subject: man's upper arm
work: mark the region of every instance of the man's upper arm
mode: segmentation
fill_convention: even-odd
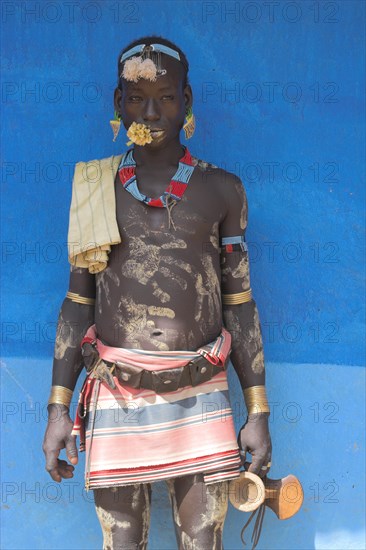
[[[88,268],[81,268],[70,265],[69,292],[76,294],[82,297],[87,298],[95,299],[96,294],[96,290],[95,275],[89,272]]]
[[[242,303],[251,299],[250,284],[248,251],[245,239],[245,233],[247,225],[248,215],[248,206],[246,194],[244,187],[240,179],[234,175],[230,175],[225,187],[225,198],[227,206],[227,213],[224,219],[220,225],[221,269],[223,304],[238,303]]]

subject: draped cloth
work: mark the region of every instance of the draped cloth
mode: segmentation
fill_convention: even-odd
[[[121,238],[118,226],[116,212],[115,179],[123,154],[84,162],[76,162],[72,186],[72,196],[69,217],[68,242],[68,259],[70,264],[76,267],[87,268],[92,274],[100,272],[106,268],[109,254],[113,245],[121,243]],[[208,164],[191,155],[192,167],[199,163]]]
[[[108,257],[112,245],[119,244],[121,240],[116,217],[116,205],[114,181],[122,155],[96,160],[76,163],[72,188],[72,195],[69,218],[68,243],[68,258],[71,265],[88,269],[90,273],[98,273],[107,267]]]
[[[196,352],[186,351],[155,352],[108,347],[96,338],[97,347],[101,358],[110,361],[121,361],[122,357],[124,363],[152,370],[160,370],[182,366],[202,354],[208,360],[223,367],[222,371],[209,380],[195,386],[187,386],[160,395],[149,389],[136,389],[121,382],[114,376],[116,388],[112,389],[103,381],[87,376],[81,391],[72,434],[80,436],[80,451],[86,450],[85,481],[86,490],[155,481],[202,472],[205,484],[239,477],[241,463],[229,395],[226,371],[224,367],[230,352],[231,335],[224,329],[218,338]],[[86,333],[90,337],[95,337],[95,325]],[[80,418],[79,411],[84,411],[85,418]]]

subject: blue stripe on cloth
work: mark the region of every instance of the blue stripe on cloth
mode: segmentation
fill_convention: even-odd
[[[221,390],[185,398],[174,402],[168,402],[160,404],[137,405],[136,399],[131,403],[135,408],[119,405],[122,400],[116,400],[112,408],[103,408],[103,401],[98,401],[98,409],[95,420],[94,428],[95,430],[115,427],[120,426],[128,427],[132,424],[140,426],[155,426],[160,423],[173,422],[179,420],[185,419],[189,422],[191,416],[200,416],[202,423],[206,417],[208,422],[210,418],[209,413],[219,412],[219,414],[231,408],[229,398],[229,390]],[[87,416],[86,429],[89,429],[89,415]]]
[[[108,429],[108,432],[104,431],[98,434],[98,428],[94,428],[93,439],[117,436],[125,436],[123,437],[134,435],[152,433],[156,432],[160,433],[171,430],[179,429],[183,427],[191,426],[218,420],[224,422],[232,417],[232,410],[223,410],[205,417],[205,421],[200,414],[196,419],[190,418],[183,418],[179,424],[165,426],[161,424],[155,424],[151,427],[139,426],[139,429],[134,429],[127,424],[127,425],[112,430],[113,424],[109,424],[100,428],[102,430]],[[90,433],[86,433],[86,439],[90,439]],[[116,418],[113,423],[117,424]],[[121,421],[118,421],[118,425],[120,425]]]

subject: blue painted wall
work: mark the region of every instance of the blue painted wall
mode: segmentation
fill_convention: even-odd
[[[193,153],[241,176],[249,199],[248,233],[253,289],[260,313],[267,364],[268,390],[273,404],[272,433],[274,443],[273,478],[293,472],[304,482],[305,504],[299,516],[283,523],[268,514],[260,548],[362,548],[364,544],[363,438],[364,328],[364,118],[364,41],[365,3],[356,1],[320,2],[209,1],[101,2],[2,1],[3,56],[2,99],[2,238],[3,310],[1,327],[3,408],[2,413],[2,500],[3,518],[2,547],[8,549],[98,549],[102,541],[90,496],[82,493],[82,466],[70,486],[52,484],[44,472],[41,445],[46,418],[44,405],[49,389],[56,320],[68,281],[66,241],[73,166],[76,162],[120,153],[125,140],[112,144],[110,122],[118,51],[132,39],[155,32],[179,43],[190,61],[197,130],[189,145]],[[157,550],[176,547],[163,483],[155,487],[151,548]],[[245,517],[231,509],[225,535],[226,550],[240,548],[239,532]],[[243,423],[243,406],[233,374],[231,381],[237,428]]]

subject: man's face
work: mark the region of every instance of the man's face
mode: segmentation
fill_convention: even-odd
[[[184,71],[181,63],[166,55],[162,55],[162,68],[167,70],[166,75],[157,77],[155,82],[140,78],[137,83],[122,79],[122,90],[116,87],[115,94],[115,110],[121,114],[124,126],[127,130],[133,122],[142,123],[150,128],[153,139],[151,143],[144,146],[149,148],[160,149],[166,146],[169,142],[177,137],[184,123],[186,108],[192,105],[192,92],[189,85],[183,88]]]

